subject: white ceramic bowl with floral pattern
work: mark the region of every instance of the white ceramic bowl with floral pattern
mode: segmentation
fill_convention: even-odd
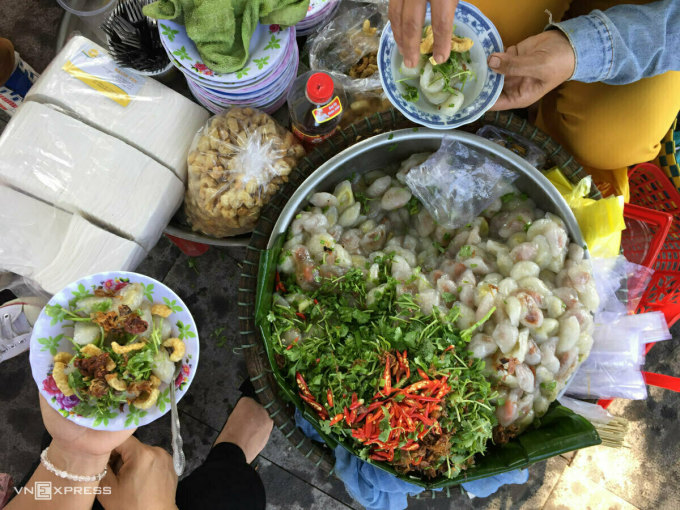
[[[92,417],[79,416],[73,409],[80,402],[76,395],[66,396],[59,390],[52,376],[54,364],[53,356],[62,351],[73,353],[75,349],[69,338],[73,332],[72,321],[65,319],[60,321],[48,316],[45,307],[38,317],[31,336],[29,359],[33,377],[41,393],[52,407],[64,416],[78,424],[92,429],[113,431],[133,428],[147,424],[161,417],[170,410],[170,386],[163,382],[159,388],[160,394],[156,404],[146,411],[125,404],[120,408],[113,408]],[[181,362],[182,368],[175,382],[177,402],[186,394],[196,372],[199,356],[199,342],[196,325],[187,307],[177,295],[165,285],[147,276],[131,272],[116,271],[99,273],[85,277],[69,285],[50,299],[48,305],[60,305],[67,308],[71,300],[89,295],[97,286],[114,289],[124,283],[141,283],[144,288],[144,299],[151,303],[166,304],[173,311],[169,318],[172,325],[172,335],[183,340],[187,349]]]

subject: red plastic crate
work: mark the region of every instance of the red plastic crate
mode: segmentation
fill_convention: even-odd
[[[653,267],[669,233],[673,220],[671,214],[629,203],[624,206],[624,217],[626,228],[622,233],[622,249],[627,260],[634,263],[648,267]]]
[[[629,172],[629,176],[632,204],[661,212],[671,216],[675,221],[671,224],[668,233],[655,261],[651,266],[655,271],[649,286],[642,299],[637,311],[641,312],[654,311],[662,311],[665,315],[670,328],[680,317],[680,195],[668,178],[658,167],[650,163],[643,163],[632,168]]]

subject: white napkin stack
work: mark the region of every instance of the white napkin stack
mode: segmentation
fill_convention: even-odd
[[[164,228],[182,202],[184,191],[183,183],[166,168],[123,142],[47,106],[27,101],[13,118],[0,138],[0,181],[16,189],[73,213],[77,213],[112,232],[137,243],[149,251],[158,240]]]
[[[94,225],[76,214],[71,214],[4,186],[0,186],[0,209],[2,213],[2,241],[0,245],[0,268],[28,278],[49,293],[56,293],[73,281],[96,272],[135,268],[146,254],[138,244],[115,235]]]
[[[187,168],[186,157],[194,136],[209,118],[209,112],[180,94],[153,79],[140,76],[134,77],[143,83],[131,98],[129,104],[123,106],[63,69],[85,46],[93,53],[97,53],[99,58],[96,65],[104,65],[110,72],[121,72],[104,48],[81,36],[75,36],[66,44],[27,94],[26,100],[55,105],[94,127],[126,142],[169,168],[185,183]]]

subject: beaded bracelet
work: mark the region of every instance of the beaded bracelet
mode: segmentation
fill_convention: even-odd
[[[106,475],[108,470],[105,467],[104,471],[96,475],[87,476],[81,475],[75,475],[62,470],[57,469],[47,458],[48,447],[43,450],[40,457],[41,462],[46,469],[58,477],[77,482],[100,482]]]

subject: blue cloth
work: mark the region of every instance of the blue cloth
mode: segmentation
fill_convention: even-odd
[[[351,454],[341,446],[337,446],[334,453],[336,458],[335,471],[344,484],[348,493],[358,502],[369,510],[403,510],[408,506],[407,497],[424,491],[423,488],[406,482],[366,462]],[[487,478],[462,484],[466,491],[477,497],[486,497],[495,492],[504,484],[524,484],[528,479],[528,470],[518,470]],[[296,408],[295,417],[296,424],[309,439],[324,442],[310,423],[304,419]]]
[[[642,5],[623,4],[614,6],[604,11],[594,10],[587,15],[574,18],[550,25],[561,30],[570,41],[576,57],[576,65],[572,80],[586,82],[602,82],[615,85],[630,83],[671,70],[680,70],[680,2],[676,0],[664,0]]]

